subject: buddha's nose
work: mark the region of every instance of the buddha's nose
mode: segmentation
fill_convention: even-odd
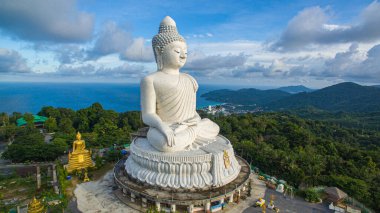
[[[186,53],[183,51],[181,51],[180,56],[181,59],[186,59]]]

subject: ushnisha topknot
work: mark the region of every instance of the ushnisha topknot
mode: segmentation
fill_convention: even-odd
[[[158,51],[162,52],[165,46],[175,41],[178,41],[185,42],[185,39],[179,34],[177,30],[175,21],[171,18],[171,17],[167,16],[161,21],[159,28],[159,30],[158,34],[153,37],[152,41],[152,45],[156,59],[157,59],[157,55],[156,51]]]

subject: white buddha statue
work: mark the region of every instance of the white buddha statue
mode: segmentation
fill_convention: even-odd
[[[180,68],[184,66],[187,56],[187,47],[183,38],[178,34],[175,22],[169,17],[165,17],[160,24],[159,33],[153,38],[152,43],[158,67],[158,71],[151,74],[141,80],[141,108],[143,122],[149,126],[148,132],[135,137],[130,145],[130,154],[125,163],[125,169],[129,176],[141,182],[164,189],[206,189],[211,186],[220,187],[234,180],[239,174],[241,167],[235,156],[232,145],[228,139],[219,134],[219,127],[209,119],[201,119],[196,110],[196,94],[198,87],[196,80],[188,74],[180,73]]]
[[[172,18],[166,16],[162,21],[160,25],[159,32],[153,39],[152,44],[158,68],[157,72],[151,74],[142,79],[141,84],[141,106],[143,122],[149,126],[149,130],[147,134],[147,138],[150,144],[158,150],[164,152],[174,152],[189,149],[193,149],[214,141],[219,132],[219,128],[217,124],[208,119],[201,119],[196,110],[196,94],[198,87],[196,80],[188,74],[180,73],[180,68],[184,66],[187,58],[187,46],[182,36],[178,34],[176,24]]]

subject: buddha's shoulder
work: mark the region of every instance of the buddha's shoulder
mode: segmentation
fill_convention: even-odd
[[[158,73],[159,72],[156,72],[152,73],[146,76],[141,79],[141,84],[153,83],[158,76],[157,77]]]
[[[180,75],[184,77],[192,80],[192,81],[196,81],[194,77],[193,78],[190,74],[186,73],[180,73]]]
[[[181,73],[179,74],[185,78],[189,79],[190,81],[193,85],[195,91],[199,90],[198,89],[198,84],[196,80],[190,75],[186,73]]]

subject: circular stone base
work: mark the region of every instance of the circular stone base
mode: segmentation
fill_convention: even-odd
[[[130,200],[126,201],[125,199],[132,199],[134,203],[136,199],[139,199],[145,201],[178,205],[205,205],[205,203],[219,200],[230,197],[241,189],[245,189],[248,184],[250,173],[250,166],[245,160],[237,156],[236,157],[237,161],[241,167],[240,172],[234,180],[223,186],[219,187],[210,187],[206,190],[197,190],[193,191],[187,190],[163,190],[159,187],[154,187],[148,184],[139,181],[129,176],[125,170],[124,165],[128,157],[121,160],[114,166],[114,176],[115,182],[124,196],[118,197],[127,205]]]
[[[125,169],[130,176],[137,180],[148,184],[154,187],[160,187],[167,190],[206,189],[213,187],[219,187],[227,184],[232,181],[238,176],[240,169],[240,165],[236,159],[232,146],[229,140],[219,134],[214,141],[195,150],[187,150],[175,152],[162,152],[157,150],[148,142],[147,138],[141,137],[136,137],[133,141],[130,147],[130,156],[125,163]]]

